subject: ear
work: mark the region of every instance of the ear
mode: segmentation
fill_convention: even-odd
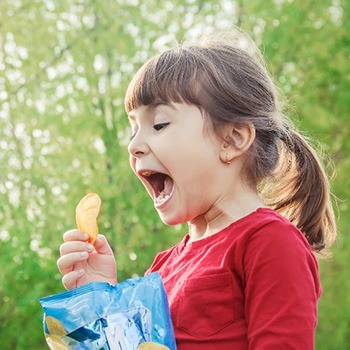
[[[220,160],[224,163],[228,164],[234,159],[242,155],[249,149],[255,138],[255,128],[251,122],[250,122],[245,125],[239,126],[229,125],[224,128],[223,132],[224,139],[222,140],[220,152]]]

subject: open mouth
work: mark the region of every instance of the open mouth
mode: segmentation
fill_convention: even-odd
[[[153,198],[154,202],[158,205],[162,204],[167,201],[170,197],[172,193],[174,185],[172,178],[166,174],[153,171],[148,171],[143,171],[138,174],[152,187],[153,193]]]

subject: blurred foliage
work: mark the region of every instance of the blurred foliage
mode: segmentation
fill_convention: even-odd
[[[337,198],[340,234],[331,260],[319,261],[324,292],[319,307],[319,323],[316,336],[317,349],[345,349],[350,347],[350,280],[347,258],[350,245],[347,227],[350,217],[349,203],[350,193],[350,120],[349,116],[350,94],[350,2],[343,0],[280,0],[250,1],[151,0],[146,2],[135,0],[2,0],[0,4],[0,261],[0,349],[46,349],[42,328],[42,311],[37,298],[63,291],[56,265],[63,232],[74,226],[74,208],[81,197],[90,190],[101,194],[103,204],[99,228],[109,239],[117,256],[119,280],[143,274],[157,253],[178,241],[186,231],[186,227],[165,227],[158,218],[152,203],[129,168],[126,145],[130,137],[123,105],[123,95],[133,74],[144,61],[160,49],[191,38],[198,33],[240,26],[252,36],[266,55],[272,72],[281,91],[286,97],[291,115],[300,128],[316,140],[329,155],[336,171],[332,186]]]

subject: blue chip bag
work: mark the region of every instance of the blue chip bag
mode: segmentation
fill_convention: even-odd
[[[145,277],[132,278],[113,286],[107,283],[99,282],[93,282],[69,291],[39,299],[44,311],[44,331],[47,343],[51,350],[87,349],[92,350],[137,350],[141,344],[149,342],[161,344],[172,350],[176,350],[176,346],[167,297],[159,274],[155,272]]]

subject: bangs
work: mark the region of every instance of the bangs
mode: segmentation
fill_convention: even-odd
[[[179,49],[165,51],[144,64],[136,74],[128,87],[125,98],[125,109],[127,113],[136,108],[142,105],[149,106],[161,104],[178,103],[185,103],[199,105],[198,92],[198,78],[198,68],[199,64],[193,55],[185,50]]]

